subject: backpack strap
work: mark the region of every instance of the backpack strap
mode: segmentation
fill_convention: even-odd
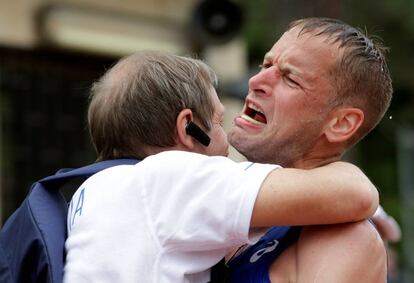
[[[19,208],[10,216],[0,231],[0,282],[8,283],[31,282],[62,283],[63,270],[65,255],[64,245],[66,237],[67,202],[59,190],[63,185],[72,179],[79,177],[88,177],[107,168],[118,165],[133,165],[140,161],[133,159],[117,159],[99,162],[76,169],[69,169],[61,170],[54,175],[44,178],[33,184],[30,192]]]
[[[99,162],[89,165],[75,169],[61,169],[54,175],[49,176],[42,179],[37,182],[40,183],[46,188],[51,189],[59,189],[60,187],[71,179],[79,177],[89,177],[94,174],[100,171],[114,166],[121,165],[133,165],[139,162],[139,160],[130,158],[126,159],[119,159],[107,160]]]

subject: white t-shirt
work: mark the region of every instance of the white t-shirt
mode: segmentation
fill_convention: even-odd
[[[136,165],[123,165],[110,168],[93,175],[82,184],[73,197],[69,208],[68,219],[68,238],[65,244],[67,255],[64,271],[64,283],[97,282],[134,282],[155,283],[208,282],[210,277],[209,269],[223,258],[229,250],[242,244],[255,242],[262,233],[253,233],[249,228],[253,207],[260,187],[268,173],[279,166],[258,164],[247,162],[237,163],[223,157],[210,157],[193,153],[178,151],[167,151],[147,158]]]

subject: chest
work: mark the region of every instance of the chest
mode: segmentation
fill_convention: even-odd
[[[293,283],[297,281],[297,275],[296,277],[297,271],[297,243],[290,246],[281,254],[277,260],[273,261],[269,268],[269,276],[270,282],[275,283]]]

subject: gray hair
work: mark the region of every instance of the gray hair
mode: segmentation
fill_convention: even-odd
[[[166,147],[176,145],[175,137],[176,119],[181,110],[188,108],[192,110],[194,116],[208,132],[211,128],[211,123],[214,110],[210,92],[217,84],[217,78],[214,72],[200,60],[154,51],[142,51],[129,56],[122,59],[107,72],[103,76],[100,80],[93,84],[88,111],[88,122],[91,139],[100,160],[126,157],[145,158],[147,147]]]

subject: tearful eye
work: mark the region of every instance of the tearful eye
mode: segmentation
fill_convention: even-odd
[[[271,65],[270,63],[262,63],[264,64],[260,64],[259,67],[261,69],[266,69],[272,66]]]
[[[287,82],[287,83],[293,87],[298,87],[299,85],[296,81],[287,76],[284,76],[284,77]]]

